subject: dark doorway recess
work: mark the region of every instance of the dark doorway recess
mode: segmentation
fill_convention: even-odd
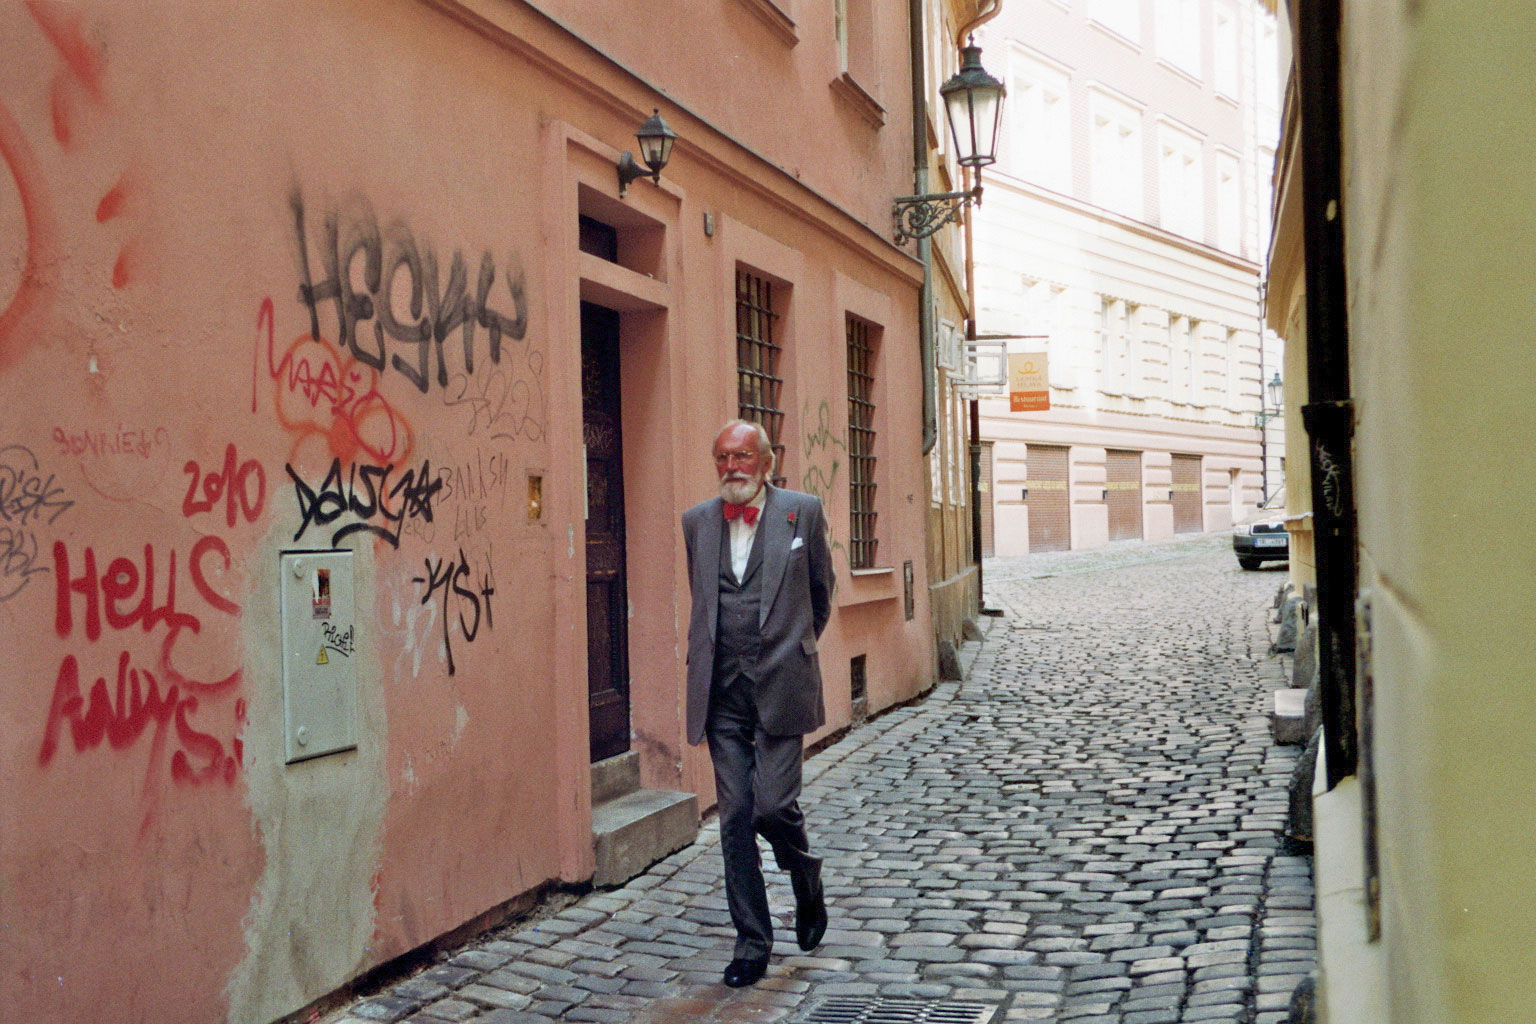
[[[590,757],[595,762],[629,750],[630,698],[628,659],[624,493],[620,393],[620,314],[593,303],[581,304],[583,425],[587,478],[586,550]]]

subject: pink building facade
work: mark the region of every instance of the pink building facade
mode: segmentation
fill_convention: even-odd
[[[592,762],[619,752],[637,759],[641,785],[714,800],[708,754],[684,743],[682,678],[688,592],[677,514],[714,491],[708,449],[721,422],[746,410],[771,421],[786,483],[827,502],[839,575],[835,614],[820,649],[831,732],[931,685],[935,657],[924,562],[929,476],[922,454],[917,259],[889,241],[890,201],[913,182],[906,10],[851,2],[841,25],[807,0],[728,0],[706,17],[684,0],[631,5],[475,0],[210,5],[0,0],[0,613],[6,644],[0,808],[0,1003],[19,1020],[117,1020],[269,1022],[450,931],[504,915],[546,884],[594,876]],[[680,136],[661,179],[619,187],[614,166],[654,108]],[[872,432],[849,431],[852,405],[869,412]]]

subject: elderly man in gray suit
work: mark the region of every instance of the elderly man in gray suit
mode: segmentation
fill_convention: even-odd
[[[828,926],[819,857],[811,853],[800,806],[803,737],[826,721],[816,644],[830,617],[834,577],[822,505],[816,497],[768,485],[775,459],[768,436],[760,425],[736,419],[723,427],[712,448],[721,494],[687,510],[682,517],[692,595],[687,672],[687,727],[690,744],[707,739],[715,771],[727,900],[737,939],[723,982],[732,987],[751,985],[764,975],[774,939],[756,834],[768,840],[778,866],[789,873],[796,901],[796,938],[802,951],[818,946]]]

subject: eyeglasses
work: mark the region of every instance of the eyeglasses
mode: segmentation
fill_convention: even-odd
[[[713,457],[716,464],[720,466],[725,466],[732,463],[743,464],[748,464],[761,457],[759,452],[748,450],[741,450],[732,452],[716,453]]]

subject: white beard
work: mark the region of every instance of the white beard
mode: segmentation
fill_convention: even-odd
[[[760,474],[753,477],[746,477],[733,473],[734,479],[730,477],[722,478],[719,487],[719,493],[722,499],[728,503],[742,505],[747,504],[755,497],[764,480],[764,475]]]

